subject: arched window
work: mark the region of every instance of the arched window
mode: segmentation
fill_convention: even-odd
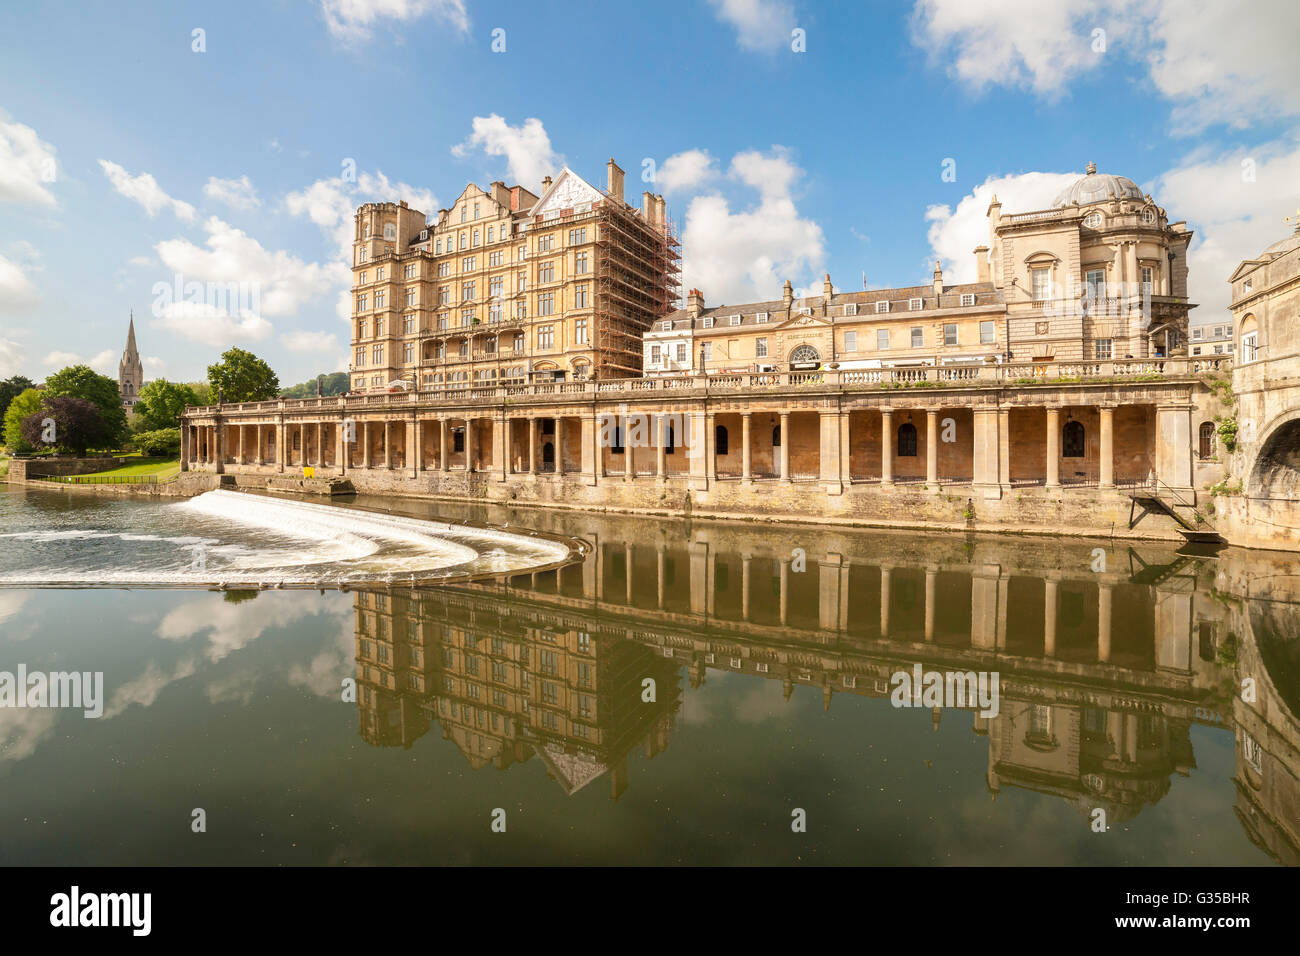
[[[728,432],[726,427],[720,425],[715,427],[715,454],[720,456],[728,454]]]
[[[917,429],[912,423],[904,423],[898,428],[897,439],[897,453],[899,457],[917,457]]]
[[[1199,427],[1199,443],[1198,454],[1200,459],[1208,459],[1214,457],[1216,450],[1216,430],[1213,422],[1205,421]]]
[[[815,363],[819,362],[819,356],[816,350],[810,345],[804,344],[794,349],[790,355],[790,364],[803,363]]]
[[[1062,443],[1062,458],[1085,458],[1085,430],[1083,424],[1075,419],[1066,423],[1063,430]]]

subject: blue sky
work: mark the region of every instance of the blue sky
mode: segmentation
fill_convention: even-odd
[[[664,194],[684,245],[686,280],[714,303],[778,297],[781,281],[819,288],[823,271],[845,289],[925,283],[937,257],[952,282],[974,278],[973,246],[985,238],[984,207],[995,190],[1007,211],[1040,208],[1089,161],[1135,180],[1196,231],[1191,262],[1195,322],[1222,317],[1232,268],[1290,230],[1281,219],[1300,207],[1300,69],[1293,45],[1300,32],[1300,4],[1263,1],[1231,8],[1203,0],[1082,0],[1059,4],[1013,0],[814,4],[792,0],[685,0],[648,5],[593,3],[518,4],[449,0],[275,0],[268,2],[8,5],[0,14],[0,374],[37,377],[78,359],[115,373],[131,308],[148,377],[196,379],[223,348],[236,343],[268,358],[287,384],[346,364],[344,246],[356,204],[402,197],[431,214],[467,184],[502,179],[530,186],[565,163],[600,187],[611,155],[627,170],[630,202],[645,188]],[[256,283],[257,309],[225,316],[158,300],[155,284],[172,285],[178,273],[186,280]]]

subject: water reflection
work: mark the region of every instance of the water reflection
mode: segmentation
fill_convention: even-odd
[[[628,788],[628,756],[639,747],[651,757],[668,749],[693,691],[722,673],[779,683],[787,701],[798,686],[817,689],[828,711],[838,696],[888,698],[891,674],[921,665],[925,670],[1000,673],[1001,703],[997,716],[961,715],[987,747],[987,787],[992,799],[1010,788],[1073,804],[1083,816],[1103,807],[1111,826],[1133,819],[1168,795],[1174,775],[1188,776],[1196,766],[1192,728],[1235,737],[1236,815],[1251,840],[1277,862],[1300,863],[1300,803],[1297,711],[1300,619],[1293,604],[1300,587],[1283,555],[1230,551],[1211,558],[1151,546],[1064,544],[1050,541],[763,529],[474,510],[474,519],[527,523],[586,538],[592,549],[585,561],[547,571],[434,589],[365,590],[354,595],[359,720],[362,739],[377,747],[408,747],[437,727],[473,767],[511,768],[537,758],[566,795],[603,781],[615,799]],[[957,713],[937,708],[929,714],[935,730]],[[1253,701],[1236,692],[1246,677],[1255,680]]]

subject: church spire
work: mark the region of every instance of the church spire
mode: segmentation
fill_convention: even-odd
[[[133,310],[130,311],[127,342],[119,367],[119,390],[124,406],[129,412],[137,400],[143,381],[143,368],[139,355],[135,338]]]

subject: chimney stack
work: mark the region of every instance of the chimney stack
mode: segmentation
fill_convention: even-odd
[[[666,204],[662,195],[656,193],[655,198],[655,223],[658,231],[666,233],[667,229],[666,214]]]
[[[793,290],[790,281],[787,279],[784,284],[783,291],[783,305],[787,313],[791,310],[793,301]]]
[[[611,156],[607,163],[607,193],[620,202],[624,202],[624,170],[619,167]]]
[[[699,319],[704,307],[704,298],[701,291],[693,288],[689,291],[687,301],[687,313],[692,320]]]
[[[552,178],[548,175],[542,180],[542,188],[543,192],[551,186],[552,182]]]
[[[975,247],[974,252],[977,262],[977,281],[984,283],[991,282],[990,271],[990,264],[988,258],[989,248],[983,244]]]
[[[823,291],[823,295],[825,300],[824,305],[829,306],[831,297],[833,296],[833,285],[827,272],[824,276]]]
[[[648,191],[643,192],[641,211],[643,220],[649,225],[654,225],[654,214],[656,207],[654,195]]]
[[[933,288],[934,294],[937,298],[943,293],[943,276],[939,261],[936,259],[933,277]]]

